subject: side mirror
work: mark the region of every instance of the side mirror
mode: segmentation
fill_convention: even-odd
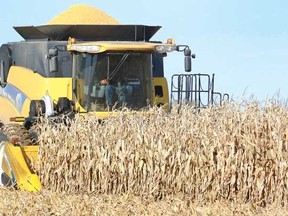
[[[185,67],[185,71],[187,72],[191,72],[192,68],[192,57],[193,59],[197,56],[195,54],[191,54],[191,51],[188,46],[184,49]]]
[[[191,72],[192,68],[192,58],[195,58],[196,57],[195,54],[191,54],[191,50],[190,50],[189,46],[185,45],[178,45],[176,48],[176,50],[180,52],[184,52],[184,63],[185,71],[187,72]]]
[[[58,51],[55,47],[54,49],[49,49],[48,55],[50,56],[48,57],[57,56],[58,56]]]
[[[184,56],[185,64],[184,63],[185,67],[185,71],[187,72],[191,72],[192,65],[191,56],[191,49],[190,51],[189,47],[186,47],[184,50],[184,54],[185,58]]]
[[[191,56],[191,52],[190,47],[189,49],[188,47],[184,49],[184,55],[185,57],[188,56],[190,57]]]
[[[55,47],[54,49],[49,49],[48,55],[49,63],[49,69],[50,73],[57,72],[58,70],[58,51]]]
[[[185,71],[187,72],[191,72],[192,65],[191,56],[185,56],[184,59],[185,57],[184,62],[185,60],[184,66],[185,64]]]

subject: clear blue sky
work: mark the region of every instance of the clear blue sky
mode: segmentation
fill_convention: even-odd
[[[187,44],[197,56],[193,63],[193,73],[216,73],[216,90],[229,93],[235,100],[244,97],[248,98],[252,95],[259,100],[264,100],[280,93],[280,98],[288,98],[288,0],[282,0],[266,1],[252,0],[180,0],[176,1],[158,0],[141,0],[137,1],[127,0],[101,0],[95,1],[90,0],[82,1],[69,0],[53,1],[25,0],[27,1],[2,1],[0,21],[1,25],[0,44],[22,40],[11,26],[32,25],[42,25],[74,4],[84,4],[96,7],[109,14],[123,24],[136,24],[161,25],[163,29],[152,39],[164,41],[169,37],[174,37],[177,44]],[[170,77],[175,73],[183,73],[183,58],[182,53],[173,53],[165,59],[166,76]]]

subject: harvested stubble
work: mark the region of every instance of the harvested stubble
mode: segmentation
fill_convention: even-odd
[[[78,4],[72,6],[48,22],[49,25],[66,24],[119,24],[119,22],[104,12],[94,7],[93,7],[86,5]]]
[[[253,216],[257,215],[262,216],[272,216],[287,215],[287,210],[279,205],[270,205],[264,208],[250,204],[222,202],[209,203],[205,205],[196,201],[191,202],[191,199],[184,199],[176,196],[168,197],[160,201],[156,201],[152,199],[144,199],[138,196],[134,196],[130,194],[120,195],[104,195],[67,193],[63,192],[59,193],[46,190],[41,191],[41,193],[30,193],[23,191],[17,191],[0,188],[0,197],[1,201],[0,210],[0,215],[19,215],[23,216],[46,215],[85,215],[89,216],[94,215],[117,215],[145,215],[154,216],[163,215],[172,216],[176,215],[199,216],[229,216],[234,215]]]
[[[38,172],[45,188],[55,191],[78,192],[91,192],[99,194],[122,194],[127,193],[161,199],[172,195],[179,195],[203,202],[230,201],[243,203],[247,202],[263,206],[274,202],[288,208],[288,160],[287,156],[288,148],[288,108],[283,105],[269,103],[262,109],[258,103],[249,103],[245,105],[232,104],[221,107],[211,107],[196,113],[187,107],[167,113],[160,109],[151,110],[144,114],[131,113],[127,114],[123,112],[101,123],[95,118],[91,116],[86,120],[80,117],[73,121],[69,128],[63,125],[52,126],[47,123],[42,125],[40,139],[40,162]]]

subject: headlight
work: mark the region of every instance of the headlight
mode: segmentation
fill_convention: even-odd
[[[71,48],[72,50],[80,52],[96,53],[97,52],[100,50],[100,46],[95,45],[87,46],[76,45],[72,45]]]
[[[176,46],[174,45],[166,46],[168,45],[164,46],[166,45],[158,45],[160,46],[156,46],[155,49],[157,52],[162,53],[171,52],[176,50]]]

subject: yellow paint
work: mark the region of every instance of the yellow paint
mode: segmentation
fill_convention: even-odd
[[[106,119],[112,116],[115,116],[120,114],[120,112],[114,111],[109,112],[105,111],[100,111],[95,112],[89,112],[89,115],[86,114],[88,113],[84,112],[79,114],[84,118],[82,119],[87,119],[89,116],[90,114],[91,115],[99,119]],[[127,114],[132,113],[134,112],[125,112]]]
[[[5,107],[5,112],[0,112],[0,117],[1,121],[5,124],[9,124],[10,122],[10,117],[20,116],[18,115],[20,115],[16,108],[15,107],[9,100],[5,98],[0,96],[0,99],[1,109],[4,109]]]
[[[107,41],[109,42],[102,41],[98,41],[96,42],[91,42],[79,43],[67,45],[67,50],[70,51],[75,51],[74,47],[75,45],[80,46],[100,46],[100,50],[96,52],[99,53],[106,51],[128,51],[147,52],[156,52],[155,49],[156,46],[176,46],[175,44],[165,44],[159,43],[139,42],[127,42]]]
[[[38,161],[38,156],[39,146],[35,146],[37,145],[33,146],[25,146],[21,147],[22,152],[25,159],[30,168],[35,170],[37,169]]]
[[[164,105],[166,109],[168,109],[169,103],[168,86],[167,81],[165,77],[154,77],[153,80],[153,85],[152,96],[153,94],[152,99],[155,105],[159,104],[163,104]],[[162,88],[163,93],[163,97],[155,96],[155,86],[161,86]]]
[[[5,146],[5,152],[4,150],[7,160],[7,164],[9,164],[11,169],[12,170],[18,186],[20,189],[25,190],[31,192],[35,192],[41,190],[42,186],[40,181],[37,175],[31,172],[28,166],[24,157],[24,155],[21,149],[21,147],[17,146],[15,146],[11,143],[6,141]],[[10,177],[11,177],[11,174],[7,173]]]
[[[10,117],[17,117],[21,116],[24,117],[28,117],[29,115],[30,104],[31,100],[40,100],[44,96],[48,94],[52,99],[54,104],[56,104],[59,97],[66,97],[72,101],[72,78],[50,78],[44,77],[37,73],[35,73],[31,70],[23,67],[16,66],[12,66],[9,72],[7,82],[22,91],[27,97],[27,98],[24,102],[21,112],[18,111],[10,101],[6,98],[0,96],[0,103],[2,108],[5,108],[5,112],[0,112],[0,117],[1,121],[6,124],[10,123]]]
[[[6,160],[4,158],[2,162],[2,167],[1,167],[4,172],[11,178],[12,178],[10,169],[8,165]]]
[[[55,100],[59,97],[67,97],[72,100],[72,78],[46,78],[37,73],[35,73],[31,70],[23,67],[16,66],[12,66],[10,69],[7,81],[9,83],[21,90],[29,99],[41,99],[47,92],[49,90],[48,94]]]

